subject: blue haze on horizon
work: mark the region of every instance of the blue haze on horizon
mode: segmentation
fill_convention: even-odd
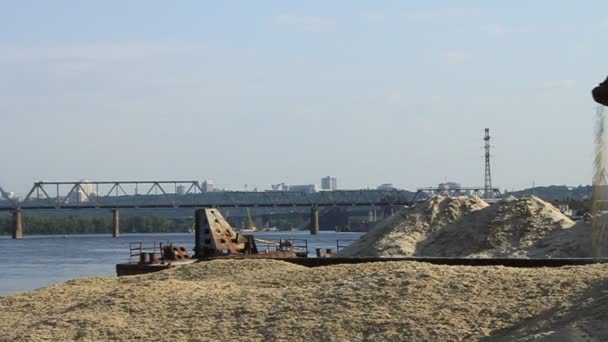
[[[590,184],[591,176],[594,110],[589,90],[607,76],[608,7],[604,1],[417,1],[221,1],[0,1],[0,130],[3,136],[0,181],[4,189],[22,194],[37,180],[212,179],[221,187],[270,189],[270,183],[315,184],[325,175],[337,175],[340,188],[374,187],[386,181],[410,190],[449,180],[471,185],[483,185],[483,128],[490,127],[494,149],[492,163],[494,185],[507,189],[554,184]]]

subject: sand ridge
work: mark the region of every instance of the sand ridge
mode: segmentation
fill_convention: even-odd
[[[575,223],[551,204],[533,196],[516,198],[510,197],[490,206],[481,199],[474,197],[445,197],[437,196],[403,210],[374,228],[359,240],[339,253],[340,256],[429,256],[452,257],[506,257],[529,258],[590,257],[590,225],[583,223]]]
[[[486,202],[477,197],[448,197],[436,196],[426,201],[418,203],[412,207],[403,209],[377,225],[369,232],[340,252],[338,256],[413,256],[416,251],[417,244],[442,229],[447,225],[459,221],[467,214],[478,211],[489,206]]]
[[[526,269],[490,267],[439,266],[416,262],[391,262],[307,268],[273,260],[218,260],[199,263],[154,274],[120,278],[106,277],[79,279],[42,289],[0,298],[0,341],[27,340],[177,340],[210,341],[214,340],[271,341],[285,340],[302,341],[391,340],[472,340],[513,336],[524,338],[545,332],[545,328],[564,328],[573,325],[593,330],[599,319],[607,319],[608,308],[605,304],[608,264],[558,268]],[[556,310],[564,314],[555,319],[547,314]],[[529,320],[535,324],[521,327],[521,323]],[[599,340],[606,339],[608,335],[598,335]]]

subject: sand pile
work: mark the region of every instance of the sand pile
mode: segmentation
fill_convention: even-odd
[[[0,341],[27,340],[197,340],[288,341],[403,340],[409,341],[476,340],[486,337],[488,341],[526,339],[532,336],[561,333],[591,334],[596,341],[608,340],[605,323],[608,318],[607,291],[608,265],[555,268],[520,269],[500,267],[476,267],[442,266],[413,262],[393,262],[306,268],[272,260],[223,260],[202,263],[154,274],[131,277],[81,279],[21,294],[0,298]]]
[[[511,197],[473,214],[454,224],[446,226],[431,238],[420,244],[417,255],[426,256],[498,257],[581,257],[590,252],[581,248],[580,238],[585,238],[571,233],[584,231],[583,225],[572,231],[567,231],[576,224],[551,204],[536,197],[535,196],[517,198]],[[587,234],[586,239],[590,242],[590,236]],[[565,235],[573,239],[564,239]]]
[[[590,227],[585,224],[576,224],[551,204],[533,196],[519,198],[511,197],[489,207],[482,199],[461,197],[454,198],[436,197],[410,208],[405,209],[381,224],[340,253],[341,256],[419,256],[466,257],[588,257],[590,252]]]
[[[431,198],[427,201],[421,202],[410,208],[406,208],[378,224],[368,233],[340,252],[339,256],[414,256],[418,244],[433,234],[438,232],[449,224],[461,221],[464,216],[488,207],[488,204],[478,197],[446,197],[438,196]]]
[[[592,207],[592,253],[594,257],[608,257],[608,217],[606,214],[606,207],[605,202],[608,197],[606,161],[605,125],[606,115],[604,111],[605,107],[602,105],[598,105],[596,113],[595,151],[594,166],[594,173],[592,182],[593,186]]]

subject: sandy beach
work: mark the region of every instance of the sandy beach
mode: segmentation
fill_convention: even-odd
[[[608,265],[525,269],[494,267],[439,266],[415,262],[392,262],[307,268],[273,260],[222,260],[201,263],[153,274],[129,277],[105,277],[78,279],[46,288],[0,298],[0,341],[27,340],[183,340],[206,341],[215,340],[266,341],[427,340],[509,340],[525,341],[548,336],[587,336],[586,341],[608,340]]]

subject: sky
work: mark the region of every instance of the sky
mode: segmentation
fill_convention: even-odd
[[[267,188],[276,183],[300,184],[319,183],[322,176],[337,176],[339,188],[373,188],[385,182],[410,190],[452,180],[467,186],[484,185],[483,132],[487,126],[492,134],[492,185],[507,189],[553,184],[582,185],[591,183],[595,105],[589,91],[608,75],[608,13],[605,1],[280,1],[0,1],[0,131],[3,136],[0,155],[0,185],[7,191],[26,193],[34,181],[121,180],[214,180],[217,185],[234,190]]]

